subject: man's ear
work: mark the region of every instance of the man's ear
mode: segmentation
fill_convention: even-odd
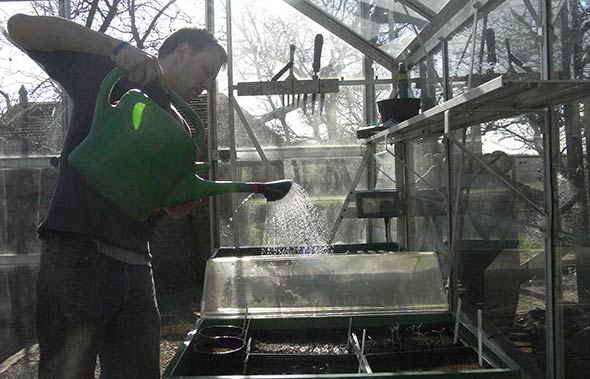
[[[189,44],[185,42],[180,42],[176,47],[174,51],[174,53],[175,57],[178,62],[187,62],[192,56],[192,50]]]

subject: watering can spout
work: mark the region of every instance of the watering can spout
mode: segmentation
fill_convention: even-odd
[[[271,182],[263,183],[258,183],[256,192],[264,195],[267,201],[274,201],[282,199],[290,190],[292,184],[292,180],[280,180]]]
[[[267,201],[275,201],[283,198],[289,191],[292,185],[292,180],[281,180],[270,182],[249,182],[245,183],[221,181],[211,181],[200,178],[198,175],[190,175],[185,177],[175,186],[174,191],[169,194],[165,201],[165,206],[172,206],[196,200],[210,196],[227,193],[259,193],[265,196]]]

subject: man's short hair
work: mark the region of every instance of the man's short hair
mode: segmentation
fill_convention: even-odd
[[[158,51],[158,57],[163,58],[172,53],[179,44],[185,42],[191,47],[194,52],[198,52],[207,49],[212,48],[218,51],[218,52],[224,65],[227,61],[227,53],[211,33],[204,29],[192,27],[186,27],[178,30],[172,34],[163,42]]]

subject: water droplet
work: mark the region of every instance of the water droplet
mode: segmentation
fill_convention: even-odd
[[[250,199],[255,195],[255,193],[251,193],[238,205],[234,211],[234,213],[238,213],[239,209]]]

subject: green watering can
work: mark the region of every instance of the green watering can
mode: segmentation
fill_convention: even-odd
[[[197,174],[208,170],[208,164],[195,162],[204,144],[204,128],[200,119],[183,99],[171,89],[168,96],[172,103],[189,119],[196,130],[194,140],[182,125],[147,95],[136,89],[129,90],[114,107],[109,101],[113,87],[124,74],[123,70],[116,68],[107,75],[101,85],[90,132],[83,142],[69,154],[68,161],[87,182],[93,188],[102,194],[132,218],[139,221],[147,218],[154,209],[173,206],[216,194],[242,192],[263,194],[269,202],[283,198],[291,187],[291,179],[264,183],[215,182],[200,178]]]

